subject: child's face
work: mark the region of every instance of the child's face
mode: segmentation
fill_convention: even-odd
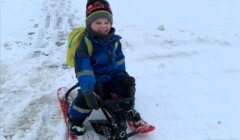
[[[92,30],[103,35],[107,35],[110,31],[111,27],[111,23],[106,19],[104,18],[100,18],[96,20],[91,24],[91,26]]]

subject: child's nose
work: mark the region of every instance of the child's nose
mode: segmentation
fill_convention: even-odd
[[[101,24],[100,28],[101,27],[104,28],[108,25],[104,24]]]

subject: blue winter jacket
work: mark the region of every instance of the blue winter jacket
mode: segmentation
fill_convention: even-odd
[[[78,80],[80,86],[83,93],[90,91],[90,92],[94,91],[94,87],[97,80],[98,81],[104,84],[104,83],[109,81],[113,78],[113,74],[114,75],[126,72],[125,71],[125,59],[124,55],[122,51],[122,47],[120,41],[121,37],[113,33],[109,36],[107,41],[101,38],[96,38],[91,36],[87,34],[86,35],[91,42],[93,47],[92,55],[90,58],[89,56],[86,44],[84,39],[81,40],[80,45],[82,47],[78,47],[75,54],[75,68],[76,76]],[[115,48],[115,43],[118,42],[118,46],[117,49],[113,49]]]

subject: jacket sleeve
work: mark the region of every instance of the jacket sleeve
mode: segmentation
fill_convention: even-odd
[[[118,68],[122,71],[125,71],[126,67],[125,69],[125,57],[122,50],[122,46],[119,40],[118,42],[118,46],[116,50],[115,51],[116,56],[116,60]]]
[[[82,39],[80,43],[80,47],[77,48],[75,54],[74,60],[75,64],[75,70],[76,76],[78,80],[80,86],[83,93],[85,93],[90,90],[90,92],[94,91],[94,87],[96,82],[95,76],[91,65],[89,56],[86,44],[84,39]]]

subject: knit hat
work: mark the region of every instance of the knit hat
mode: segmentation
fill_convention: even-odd
[[[91,23],[98,19],[99,18],[104,18],[108,20],[111,24],[113,23],[112,14],[112,13],[109,3],[105,0],[88,0],[86,8],[86,25],[87,27],[91,25]]]

